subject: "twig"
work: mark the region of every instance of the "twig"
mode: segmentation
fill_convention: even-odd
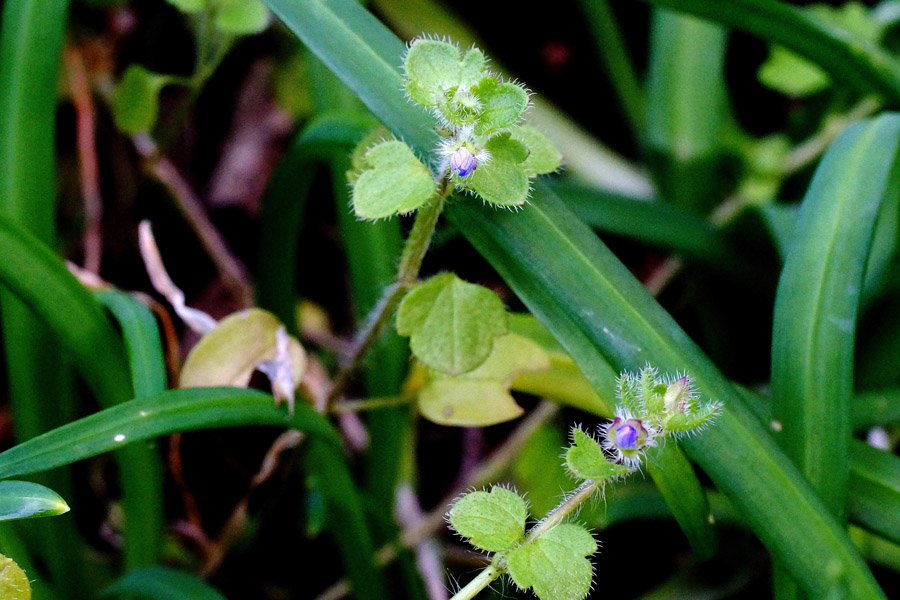
[[[83,247],[83,263],[86,270],[99,274],[102,260],[102,230],[101,225],[103,208],[100,187],[95,132],[95,110],[90,86],[81,54],[77,47],[68,45],[64,55],[69,84],[76,115],[76,131],[77,149],[81,173],[80,182],[81,193],[84,204],[85,227],[82,241]]]
[[[245,266],[233,254],[219,232],[210,220],[199,198],[191,186],[167,157],[159,154],[156,143],[147,134],[140,134],[132,137],[136,150],[146,161],[148,170],[169,191],[185,219],[200,241],[226,286],[242,306],[251,306],[253,302],[252,288]]]

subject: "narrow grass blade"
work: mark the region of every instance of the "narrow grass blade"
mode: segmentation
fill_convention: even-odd
[[[155,564],[159,559],[162,550],[164,525],[163,486],[163,466],[160,458],[152,445],[134,444],[122,448],[117,454],[123,493],[122,506],[125,514],[124,539],[124,552],[126,568],[130,570]],[[111,291],[96,293],[96,299],[111,312],[120,326],[126,347],[135,397],[144,397],[163,392],[167,386],[167,375],[159,331],[153,313],[136,299],[122,292]]]
[[[882,95],[893,105],[900,105],[900,63],[882,49],[867,40],[852,38],[847,33],[822,22],[788,3],[775,0],[731,0],[725,3],[718,0],[644,0],[654,5],[691,14],[751,33],[765,40],[778,43],[817,64],[861,94],[876,93]]]
[[[729,119],[728,97],[724,79],[724,67],[727,33],[723,28],[690,16],[680,15],[667,10],[654,10],[652,16],[649,69],[647,87],[647,115],[644,138],[650,164],[661,196],[664,201],[700,212],[707,212],[717,199],[723,129]]]
[[[126,595],[130,597],[145,598],[151,600],[183,600],[189,598],[193,600],[225,600],[224,596],[208,584],[195,576],[166,567],[150,567],[136,570],[129,573],[97,594],[99,598],[110,598]]]
[[[853,522],[900,545],[900,457],[872,447],[859,441],[855,441],[851,444],[850,453],[852,457],[853,468],[850,473],[849,484],[853,492],[848,498],[847,511]]]
[[[44,486],[32,482],[5,480],[0,482],[0,520],[10,520],[59,515],[69,511],[69,507],[63,499],[54,491]]]
[[[897,167],[900,154],[900,115],[887,114],[873,120],[852,125],[845,130],[824,155],[803,202],[776,295],[773,332],[772,371],[773,413],[782,426],[778,439],[833,513],[840,516],[846,494],[851,433],[849,409],[853,388],[854,343],[858,310],[875,222],[885,197],[900,190],[900,171]]]

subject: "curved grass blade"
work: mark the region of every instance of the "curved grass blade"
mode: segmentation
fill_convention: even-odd
[[[778,439],[833,513],[840,516],[846,494],[850,457],[851,422],[848,414],[853,388],[854,342],[858,310],[875,222],[885,197],[900,190],[900,115],[889,114],[848,127],[825,153],[804,199],[776,295],[773,331],[772,370],[773,414],[782,426]]]
[[[83,377],[104,406],[131,398],[131,385],[128,375],[129,371],[122,342],[110,325],[96,301],[47,247],[4,215],[0,215],[0,254],[5,259],[0,262],[0,282],[27,305],[50,329],[69,352]]]
[[[719,190],[717,180],[721,173],[722,134],[730,115],[724,76],[724,67],[727,33],[722,27],[695,18],[659,9],[653,11],[651,30],[647,99],[647,117],[643,134],[649,161],[661,196],[664,201],[702,213],[712,208]]]
[[[900,105],[900,64],[884,50],[867,40],[854,38],[847,33],[831,26],[787,3],[774,0],[731,0],[727,2],[716,0],[644,0],[654,5],[691,14],[751,33],[768,41],[775,42],[812,61],[861,94],[877,93],[883,96],[893,105]]]
[[[229,427],[245,425],[274,425],[294,428],[322,438],[337,446],[338,440],[335,432],[326,419],[307,405],[299,403],[293,416],[276,407],[271,396],[260,392],[238,388],[196,388],[166,391],[114,406],[65,425],[31,440],[22,443],[0,454],[0,479],[42,471],[71,463],[122,447],[127,444],[174,433],[219,427]]]
[[[135,444],[122,448],[118,454],[123,493],[122,504],[125,516],[124,539],[124,552],[126,568],[130,570],[155,564],[159,559],[162,549],[164,525],[163,486],[163,468],[160,458],[151,446]],[[163,392],[167,386],[167,374],[158,327],[151,311],[133,297],[118,291],[97,292],[94,297],[111,312],[120,326],[126,346],[135,397],[143,397]]]
[[[848,495],[847,510],[853,522],[896,543],[900,543],[900,458],[893,454],[877,449],[855,440],[850,446],[853,468],[850,472],[849,484],[853,492]]]
[[[66,513],[70,510],[65,500],[52,490],[44,486],[32,482],[5,480],[0,482],[0,520],[9,520],[58,515]]]
[[[108,598],[126,595],[130,597],[145,598],[152,600],[182,600],[188,598],[192,600],[226,600],[224,596],[204,581],[193,575],[165,567],[149,567],[136,570],[129,573],[101,591],[98,595],[99,598]]]

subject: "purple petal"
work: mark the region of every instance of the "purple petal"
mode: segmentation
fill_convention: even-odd
[[[455,172],[460,177],[464,177],[473,171],[477,166],[477,160],[466,147],[461,147],[451,156],[450,163],[451,171]]]
[[[637,431],[632,425],[624,424],[616,429],[616,444],[621,447],[627,449],[632,449],[636,447],[637,437]]]

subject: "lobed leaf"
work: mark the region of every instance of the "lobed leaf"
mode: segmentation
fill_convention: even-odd
[[[483,363],[491,353],[495,337],[505,334],[507,330],[507,315],[502,302],[495,293],[481,286],[465,282],[452,273],[442,273],[417,286],[403,299],[397,314],[397,332],[410,337],[411,351],[427,366],[450,375],[457,375],[471,371]]]
[[[586,557],[597,551],[597,545],[592,535],[583,527],[569,523],[562,523],[551,529],[529,544],[514,548],[507,557],[507,566],[512,580],[522,589],[532,588],[540,600],[583,600],[590,590],[593,573],[591,562]]]
[[[528,514],[527,504],[524,499],[512,490],[495,485],[489,492],[479,491],[468,493],[455,502],[448,515],[451,526],[461,535],[467,538],[474,546],[490,552],[500,552],[508,550],[522,539]]]
[[[517,418],[524,412],[509,392],[512,380],[524,372],[539,372],[550,368],[549,356],[535,342],[514,334],[506,334],[495,339],[492,352],[482,365],[469,372],[456,376],[450,376],[432,370],[428,380],[419,392],[418,407],[424,417],[436,423],[457,426],[487,426]]]
[[[370,148],[365,154],[363,160],[367,167],[353,184],[352,202],[357,216],[366,219],[388,218],[399,213],[406,213],[416,210],[430,200],[436,192],[436,185],[428,168],[419,161],[407,145],[397,140],[389,140]]]
[[[602,482],[608,479],[624,475],[630,471],[627,466],[608,461],[599,443],[579,428],[575,428],[572,432],[573,444],[566,450],[566,465],[570,472],[580,479]]]
[[[490,159],[487,164],[481,165],[472,173],[466,185],[476,192],[482,199],[493,204],[504,206],[521,206],[526,202],[530,187],[528,176],[523,164],[527,159],[527,150],[521,142],[511,138],[509,134],[503,134],[492,138],[485,144],[485,148],[490,154]]]
[[[482,106],[475,129],[475,133],[480,135],[507,128],[517,123],[522,117],[528,105],[528,94],[522,87],[510,82],[499,83],[495,77],[485,77],[478,85],[475,92]]]
[[[522,165],[527,175],[532,176],[551,173],[559,169],[562,162],[562,154],[553,142],[540,130],[535,127],[525,124],[511,130],[511,138],[521,143],[528,150],[528,155]]]

